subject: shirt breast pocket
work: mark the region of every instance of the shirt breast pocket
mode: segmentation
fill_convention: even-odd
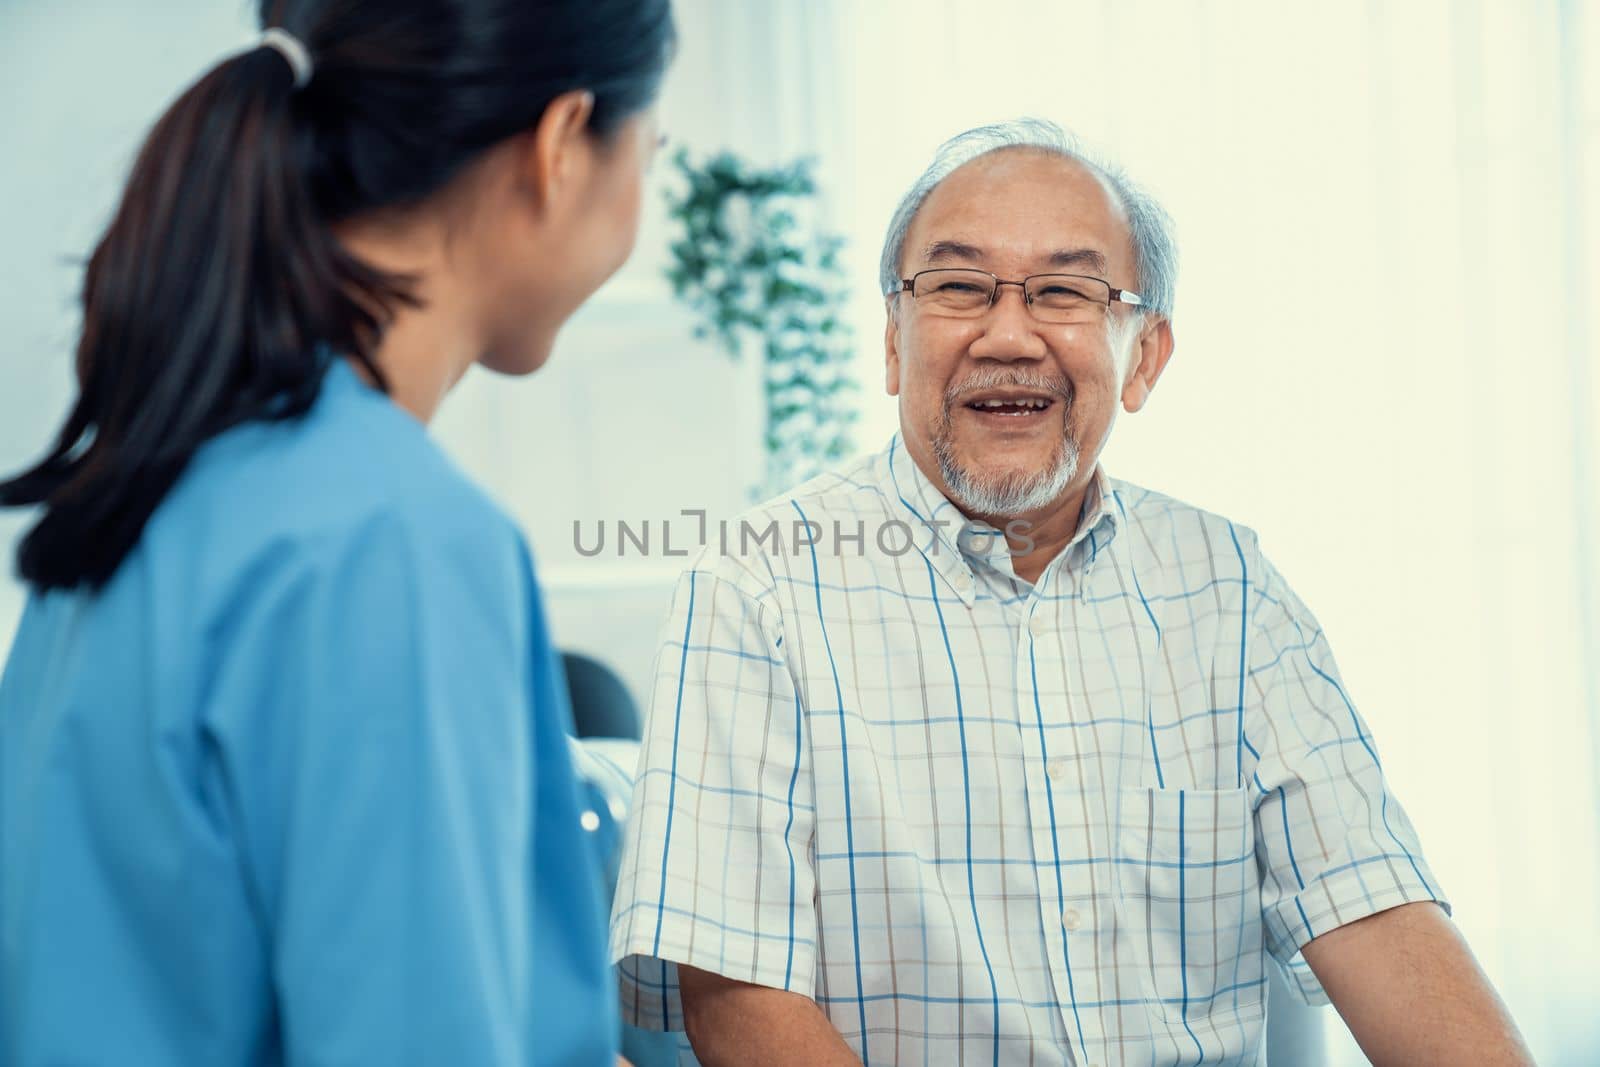
[[[1264,1010],[1263,936],[1251,805],[1247,790],[1124,789],[1120,791],[1116,844],[1119,926],[1126,958],[1141,968],[1140,980],[1155,1008],[1175,1026],[1218,1014],[1237,1019],[1259,1017]]]

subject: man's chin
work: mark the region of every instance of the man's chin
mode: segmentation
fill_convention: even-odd
[[[1046,435],[1026,433],[1018,434],[967,432],[958,431],[948,439],[954,459],[963,470],[986,477],[1018,477],[1043,476],[1054,470],[1062,455],[1063,437],[1059,431]]]
[[[1008,520],[1045,508],[1064,491],[1074,472],[1071,463],[1057,466],[1030,465],[998,470],[987,468],[979,475],[964,467],[954,479],[946,479],[957,502],[967,512],[998,520]]]
[[[984,467],[980,472],[969,466],[963,469],[965,484],[987,495],[1004,494],[1040,484],[1049,479],[1052,470],[1043,466],[1033,466],[1009,468]]]
[[[1077,472],[1079,449],[1074,440],[1060,431],[1050,434],[1047,441],[1030,435],[977,434],[959,418],[933,438],[933,452],[951,496],[964,512],[992,519],[1008,519],[1046,508],[1065,489]]]

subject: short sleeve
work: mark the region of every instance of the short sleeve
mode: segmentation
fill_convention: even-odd
[[[1321,626],[1272,565],[1257,552],[1246,553],[1249,593],[1245,735],[1255,796],[1256,855],[1262,878],[1261,902],[1268,951],[1284,969],[1292,991],[1307,1003],[1326,1004],[1329,1000],[1301,954],[1304,944],[1332,929],[1402,904],[1432,900],[1449,907],[1422,854],[1417,834],[1386,781],[1371,732],[1350,699]]]
[[[623,1020],[638,1026],[669,1031],[684,1027],[674,965],[682,963],[732,979],[814,996],[816,928],[812,847],[814,818],[804,715],[784,654],[777,612],[733,577],[697,567],[680,579],[659,655],[612,919],[611,954],[619,962]]]
[[[571,722],[524,547],[499,515],[441,509],[388,512],[263,564],[216,635],[218,665],[206,696],[269,947],[285,1060],[303,1064],[442,1063],[614,1063],[616,1036],[614,996],[604,954],[604,913],[583,833],[565,734]]]

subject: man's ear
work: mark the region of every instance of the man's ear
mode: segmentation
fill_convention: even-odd
[[[594,108],[594,94],[587,90],[572,90],[559,95],[552,100],[534,127],[525,135],[517,161],[519,183],[534,196],[537,203],[544,206],[564,195],[574,179],[584,177],[575,173],[583,150],[589,147],[581,142],[588,136],[588,124]]]
[[[898,396],[900,389],[900,374],[899,327],[896,303],[898,294],[887,296],[886,307],[885,350],[886,354],[886,391],[888,396]]]
[[[1135,413],[1143,407],[1170,359],[1174,349],[1174,339],[1170,321],[1164,317],[1154,319],[1143,326],[1137,341],[1132,365],[1125,381],[1122,393],[1123,406],[1128,413]]]

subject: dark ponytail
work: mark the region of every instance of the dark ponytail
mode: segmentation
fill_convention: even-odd
[[[317,217],[291,154],[290,70],[282,57],[264,48],[222,63],[182,96],[154,128],[137,159],[115,218],[89,260],[83,288],[83,327],[77,350],[78,398],[51,452],[35,468],[0,486],[0,504],[46,504],[45,514],[21,544],[17,565],[23,578],[41,588],[106,582],[137,540],[150,515],[203,441],[275,404],[284,415],[306,410],[320,382],[315,343],[320,339],[363,358],[380,328],[379,312],[406,298],[403,281],[381,276],[346,255]]]
[[[654,98],[673,40],[668,0],[482,0],[263,0],[263,23],[284,26],[309,47],[316,69],[309,85],[298,92],[286,57],[265,47],[226,60],[183,94],[157,123],[137,157],[118,210],[87,264],[76,368],[80,394],[48,454],[35,467],[0,485],[0,506],[43,505],[43,514],[18,548],[18,574],[38,589],[104,585],[136,544],[148,520],[204,442],[241,421],[303,415],[318,393],[331,350],[357,358],[383,383],[372,356],[391,315],[414,300],[412,279],[381,273],[346,253],[330,229],[336,221],[379,208],[414,203],[440,187],[479,151],[533,126],[555,95],[581,87],[595,92],[592,130],[601,137]]]

